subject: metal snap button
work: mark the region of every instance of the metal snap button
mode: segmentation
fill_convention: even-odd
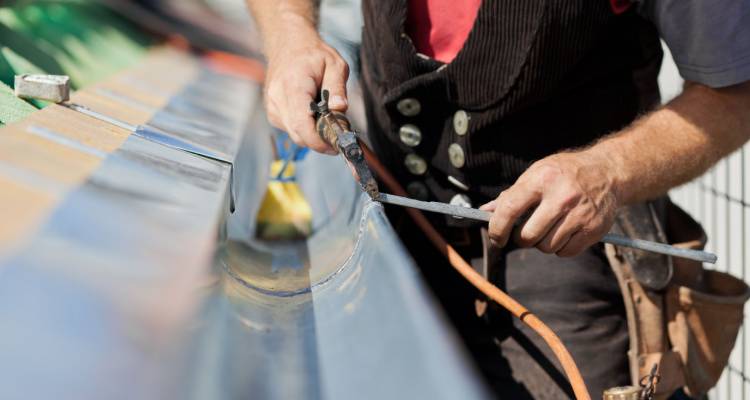
[[[426,201],[429,197],[429,193],[426,185],[423,182],[415,181],[407,185],[406,189],[410,197],[414,198],[418,200]]]
[[[398,111],[404,116],[409,117],[413,117],[418,115],[421,111],[421,103],[417,99],[413,98],[405,98],[398,101],[396,106]]]
[[[422,137],[420,129],[416,125],[410,124],[405,124],[399,130],[400,141],[410,147],[414,147],[420,144]]]
[[[458,135],[462,136],[466,134],[468,130],[469,118],[468,114],[462,110],[458,110],[454,115],[453,120],[453,124],[454,130]]]
[[[465,164],[465,155],[463,150],[461,146],[456,143],[452,143],[448,148],[448,154],[450,162],[455,168],[462,168]]]
[[[427,163],[423,158],[416,154],[411,153],[407,155],[404,161],[406,167],[408,171],[415,175],[422,175],[426,172],[427,168]]]
[[[458,206],[467,208],[471,208],[472,204],[470,199],[467,195],[463,194],[455,194],[451,199],[449,203],[454,206]],[[463,219],[463,217],[453,216],[453,218],[459,219]]]
[[[469,208],[473,207],[472,206],[471,200],[467,195],[463,194],[456,194],[451,198],[450,203],[451,205],[464,207]]]

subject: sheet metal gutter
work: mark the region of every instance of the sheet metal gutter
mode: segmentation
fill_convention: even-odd
[[[293,244],[260,243],[254,239],[255,214],[263,196],[271,152],[258,85],[206,71],[153,117],[151,125],[219,152],[234,155],[237,212],[229,214],[230,166],[166,147],[131,135],[82,186],[69,195],[29,242],[0,263],[0,398],[117,399],[212,399],[235,398],[280,399],[422,398],[469,399],[487,397],[467,360],[459,342],[438,311],[409,256],[388,223],[381,206],[362,195],[339,158],[312,154],[299,167],[299,181],[314,210],[314,234],[306,241]]]

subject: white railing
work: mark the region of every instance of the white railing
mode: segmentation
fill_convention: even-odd
[[[716,253],[719,258],[717,263],[713,268],[730,273],[745,280],[750,277],[750,186],[750,143],[719,163],[703,176],[670,192],[672,199],[702,224],[708,235],[707,250]],[[729,363],[716,387],[708,394],[712,400],[744,400],[750,398],[750,335],[742,327]],[[665,101],[678,94],[682,85],[671,57],[667,53],[660,78],[660,84]],[[747,304],[745,314],[748,314]]]

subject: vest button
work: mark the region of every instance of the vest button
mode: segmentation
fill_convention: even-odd
[[[451,199],[449,203],[454,206],[458,206],[467,208],[471,208],[472,204],[470,199],[467,195],[463,194],[455,194]],[[453,216],[454,218],[459,219],[463,219],[463,217]]]
[[[416,154],[411,153],[407,155],[404,162],[406,167],[408,171],[415,175],[422,175],[426,172],[427,168],[427,163],[423,158]]]
[[[421,111],[421,104],[417,99],[413,98],[405,98],[397,102],[397,109],[403,116],[410,117],[414,117],[418,115]]]
[[[414,147],[420,144],[422,137],[420,129],[416,126],[412,124],[407,124],[402,126],[399,130],[399,134],[401,142],[410,147]]]
[[[454,114],[453,121],[453,125],[455,133],[461,136],[465,135],[468,130],[469,117],[467,113],[463,110],[459,110]]]
[[[462,168],[465,164],[465,155],[463,150],[461,146],[456,143],[452,143],[448,148],[448,154],[450,162],[455,168]]]
[[[429,197],[429,193],[427,188],[425,184],[418,181],[414,181],[407,185],[406,189],[410,197],[414,198],[418,200],[426,201]]]

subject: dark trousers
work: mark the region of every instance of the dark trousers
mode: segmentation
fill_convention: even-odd
[[[592,397],[598,399],[606,388],[630,384],[627,359],[628,339],[626,318],[621,292],[600,246],[596,246],[575,258],[563,258],[542,253],[534,249],[514,249],[491,251],[489,255],[490,277],[495,284],[533,312],[554,330],[572,354],[582,373]],[[490,303],[483,317],[477,317],[477,301],[485,298],[461,277],[434,248],[401,210],[388,209],[389,217],[440,303],[466,345],[479,370],[499,399],[551,399],[572,398],[572,390],[559,364],[550,349],[538,335],[502,308]],[[438,228],[466,259],[481,257],[482,249],[479,229],[461,229],[443,227]]]

